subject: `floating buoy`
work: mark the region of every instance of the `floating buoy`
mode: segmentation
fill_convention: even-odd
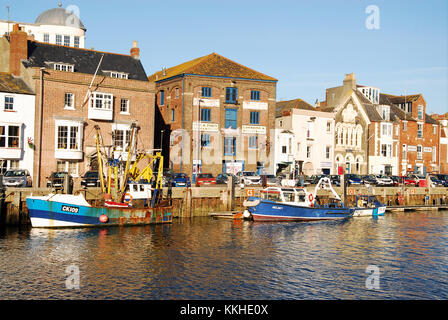
[[[249,219],[251,215],[249,211],[248,210],[244,210],[243,215],[243,217],[248,219],[248,217]]]
[[[109,220],[107,215],[103,214],[99,217],[99,221],[103,223],[107,223],[108,221]]]
[[[131,203],[133,199],[130,193],[126,193],[124,196],[123,202],[127,203]]]

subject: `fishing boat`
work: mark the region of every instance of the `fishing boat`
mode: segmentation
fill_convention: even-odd
[[[386,210],[386,205],[381,203],[374,195],[357,195],[355,199],[356,205],[353,216],[356,217],[368,216],[372,217],[373,216],[383,216]]]
[[[99,126],[94,126],[97,131],[97,152],[102,194],[104,198],[90,204],[81,193],[77,195],[65,194],[51,194],[44,196],[27,196],[26,202],[32,227],[54,228],[67,227],[84,227],[103,226],[159,224],[172,222],[172,207],[167,199],[163,199],[162,185],[163,157],[158,151],[155,155],[139,153],[134,164],[130,168],[131,148],[128,148],[128,155],[125,168],[120,177],[119,172],[121,162],[108,158],[109,169],[108,179],[104,182],[103,173],[104,154],[100,151],[99,142]],[[147,159],[147,164],[143,167],[138,165],[143,159]],[[158,166],[157,175],[153,174],[153,169]],[[132,132],[130,145],[131,147],[135,131]]]
[[[304,188],[269,187],[261,190],[261,198],[257,197],[249,197],[243,204],[246,208],[243,214],[245,218],[250,217],[255,221],[304,221],[327,220],[338,220],[350,218],[353,215],[354,209],[345,206],[337,193],[333,189],[329,178],[324,177],[320,179],[313,192],[309,192]],[[317,193],[320,188],[331,190],[334,197],[327,203],[321,205]]]

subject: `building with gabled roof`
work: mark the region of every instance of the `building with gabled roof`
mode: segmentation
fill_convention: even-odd
[[[271,77],[247,67],[216,53],[191,60],[170,68],[164,68],[150,76],[149,80],[155,84],[157,92],[156,113],[155,144],[164,148],[165,166],[177,172],[183,172],[195,178],[197,172],[210,173],[216,175],[222,172],[235,173],[244,170],[272,173],[273,169],[270,128],[274,128],[274,120],[277,79]]]
[[[140,127],[136,147],[145,151],[153,149],[154,94],[154,85],[149,82],[145,71],[139,59],[139,49],[135,41],[128,55],[63,46],[30,40],[23,28],[16,24],[9,36],[0,38],[0,70],[7,70],[13,75],[20,78],[35,92],[34,169],[34,186],[45,186],[45,179],[54,171],[68,171],[74,178],[75,184],[79,183],[84,173],[89,170],[97,169],[95,124],[100,127],[105,150],[109,152],[109,157],[123,161],[127,159],[126,149],[129,147],[132,124]]]
[[[35,94],[23,80],[9,73],[0,72],[0,174],[4,174],[9,169],[28,169],[31,175],[33,174],[34,150],[35,100]]]

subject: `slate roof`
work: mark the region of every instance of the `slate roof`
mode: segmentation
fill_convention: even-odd
[[[159,81],[179,75],[186,74],[191,74],[209,76],[217,76],[233,78],[239,78],[259,80],[278,81],[276,79],[249,68],[222,56],[216,53],[211,53],[211,54],[191,60],[173,67],[165,69],[165,74],[162,70],[153,74],[149,77],[149,81],[156,82],[154,81]]]
[[[387,98],[390,102],[394,104],[398,104],[408,102],[413,102],[417,100],[418,98],[422,96],[422,94],[415,94],[411,95],[399,96],[387,94],[380,94],[380,98],[381,100],[381,95],[386,96],[382,98]]]
[[[28,41],[28,61],[24,62],[26,67],[49,67],[48,62],[53,62],[70,64],[74,65],[74,72],[84,73],[93,75],[95,72],[101,57],[104,53],[104,57],[99,70],[114,71],[128,73],[128,79],[148,81],[146,73],[139,59],[136,59],[129,55],[111,53],[79,48],[64,46],[33,41]]]
[[[280,101],[276,102],[276,117],[281,117],[284,110],[297,109],[307,110],[314,111],[318,111],[314,107],[305,101],[301,99],[292,99],[294,100]]]
[[[26,83],[20,78],[16,77],[9,73],[0,72],[0,92],[4,92],[18,94],[29,94],[31,95],[35,93],[26,85]]]

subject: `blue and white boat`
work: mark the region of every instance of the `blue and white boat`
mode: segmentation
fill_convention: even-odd
[[[332,188],[330,178],[321,178],[314,191],[315,192],[309,192],[304,188],[267,187],[261,191],[262,198],[251,197],[244,202],[246,209],[243,214],[246,218],[250,217],[255,221],[304,221],[327,220],[338,220],[350,218],[353,214],[354,208],[345,207],[339,196]],[[320,204],[316,199],[318,188],[330,189],[334,196],[328,204]]]
[[[373,195],[357,195],[355,199],[356,205],[353,216],[356,217],[371,216],[369,217],[376,216],[384,216],[387,206],[383,204]]]

